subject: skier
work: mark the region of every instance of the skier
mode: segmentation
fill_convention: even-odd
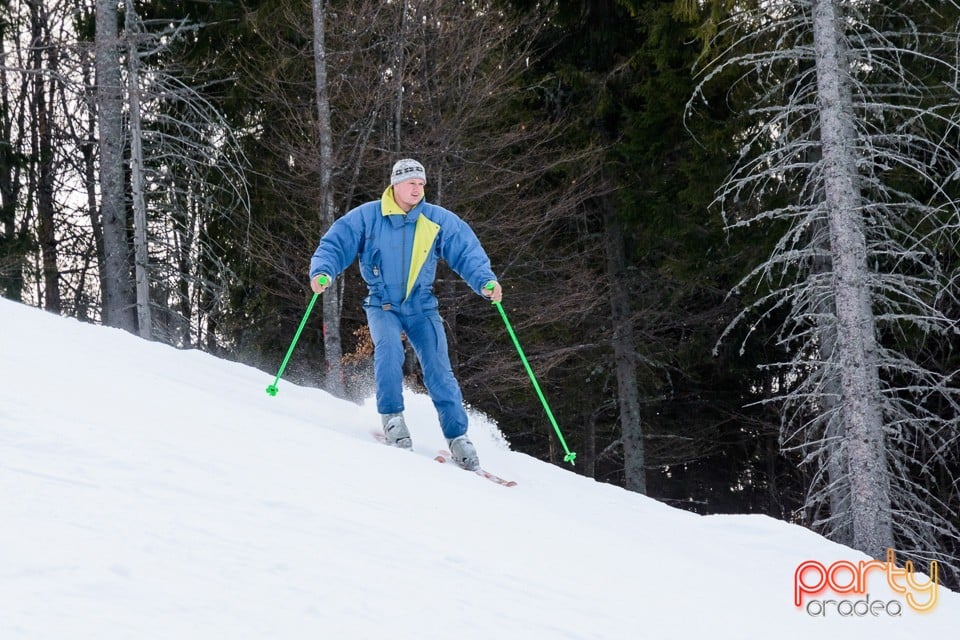
[[[438,414],[440,424],[455,462],[468,470],[480,469],[477,451],[467,435],[468,419],[462,403],[462,393],[451,367],[444,327],[437,309],[438,302],[432,290],[438,258],[442,258],[474,291],[494,302],[500,302],[503,293],[486,254],[470,226],[451,211],[425,201],[426,172],[422,164],[412,159],[401,159],[393,165],[389,185],[379,199],[357,206],[335,222],[321,239],[310,263],[310,282],[313,292],[320,293],[359,256],[360,272],[370,291],[363,304],[374,346],[374,369],[377,405],[387,443],[406,449],[413,445],[403,414],[402,369],[404,357],[401,334],[405,334],[416,352],[423,371],[424,382]]]

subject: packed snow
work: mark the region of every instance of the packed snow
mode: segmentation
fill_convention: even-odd
[[[384,446],[370,435],[380,424],[372,398],[359,405],[281,380],[275,398],[264,392],[275,373],[153,343],[114,329],[92,326],[0,299],[0,638],[59,639],[492,639],[819,639],[955,637],[960,624],[960,595],[929,583],[926,566],[909,575],[876,562],[799,526],[756,515],[698,516],[510,450],[492,418],[472,412],[471,432],[485,468],[519,483],[504,487],[432,458],[444,442],[429,398],[407,391],[407,417],[414,441],[414,453]]]

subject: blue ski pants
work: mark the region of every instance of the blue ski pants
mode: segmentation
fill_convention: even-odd
[[[467,431],[468,419],[463,405],[461,389],[453,373],[449,358],[447,341],[441,317],[435,308],[411,313],[403,313],[398,310],[385,310],[379,306],[367,305],[365,309],[369,327],[374,346],[374,370],[378,411],[382,414],[403,412],[404,406],[402,393],[404,353],[401,332],[405,333],[415,352],[422,368],[425,385],[438,414],[440,424],[445,438],[450,439],[463,435]]]

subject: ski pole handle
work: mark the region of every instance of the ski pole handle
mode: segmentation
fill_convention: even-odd
[[[495,288],[494,282],[492,281],[484,285],[484,290],[490,291],[492,292]],[[499,303],[492,301],[491,301],[492,302],[490,303],[495,305]]]

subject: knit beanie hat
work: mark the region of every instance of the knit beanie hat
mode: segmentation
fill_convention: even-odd
[[[422,179],[426,184],[426,177],[425,170],[422,164],[412,159],[402,159],[395,163],[391,172],[391,185],[395,185],[406,180],[413,178],[417,178]]]

